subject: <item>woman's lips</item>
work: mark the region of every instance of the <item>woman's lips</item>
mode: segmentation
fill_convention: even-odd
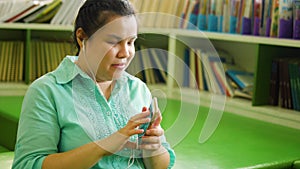
[[[119,63],[117,64],[112,64],[112,67],[119,69],[124,69],[126,65],[125,63]]]

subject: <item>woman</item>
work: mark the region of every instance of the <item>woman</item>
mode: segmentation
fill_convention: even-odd
[[[78,56],[68,56],[64,59],[56,70],[43,76],[31,84],[24,98],[20,119],[13,168],[56,168],[104,168],[108,169],[113,168],[170,168],[174,165],[175,155],[163,136],[163,130],[160,126],[161,114],[146,131],[139,129],[141,125],[150,121],[148,117],[150,113],[148,109],[151,101],[151,95],[145,84],[138,79],[128,74],[124,71],[133,58],[135,52],[134,43],[137,37],[137,21],[132,7],[127,0],[87,0],[80,9],[75,22],[74,39],[79,50]],[[141,144],[137,144],[138,135],[145,133],[141,140]]]

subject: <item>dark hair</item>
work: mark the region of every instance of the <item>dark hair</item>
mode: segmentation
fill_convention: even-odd
[[[86,0],[86,2],[80,7],[79,11],[75,20],[73,36],[73,39],[75,43],[79,54],[80,47],[77,41],[76,32],[77,28],[82,28],[85,34],[89,37],[94,33],[100,28],[106,24],[111,17],[116,16],[122,16],[135,15],[135,12],[133,7],[129,1],[130,0]]]

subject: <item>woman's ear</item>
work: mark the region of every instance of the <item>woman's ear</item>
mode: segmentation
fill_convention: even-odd
[[[76,38],[77,42],[81,49],[83,46],[84,39],[85,41],[87,39],[87,37],[83,29],[82,28],[78,28],[76,31]]]

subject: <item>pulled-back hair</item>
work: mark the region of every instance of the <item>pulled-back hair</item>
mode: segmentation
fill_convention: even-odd
[[[100,28],[104,26],[108,22],[111,17],[118,16],[124,16],[135,15],[135,13],[134,9],[130,3],[129,0],[86,0],[86,1],[81,7],[75,20],[74,27],[73,38],[77,48],[79,52],[80,48],[80,47],[77,41],[76,32],[78,28],[82,28],[85,34],[89,37],[94,33]]]

